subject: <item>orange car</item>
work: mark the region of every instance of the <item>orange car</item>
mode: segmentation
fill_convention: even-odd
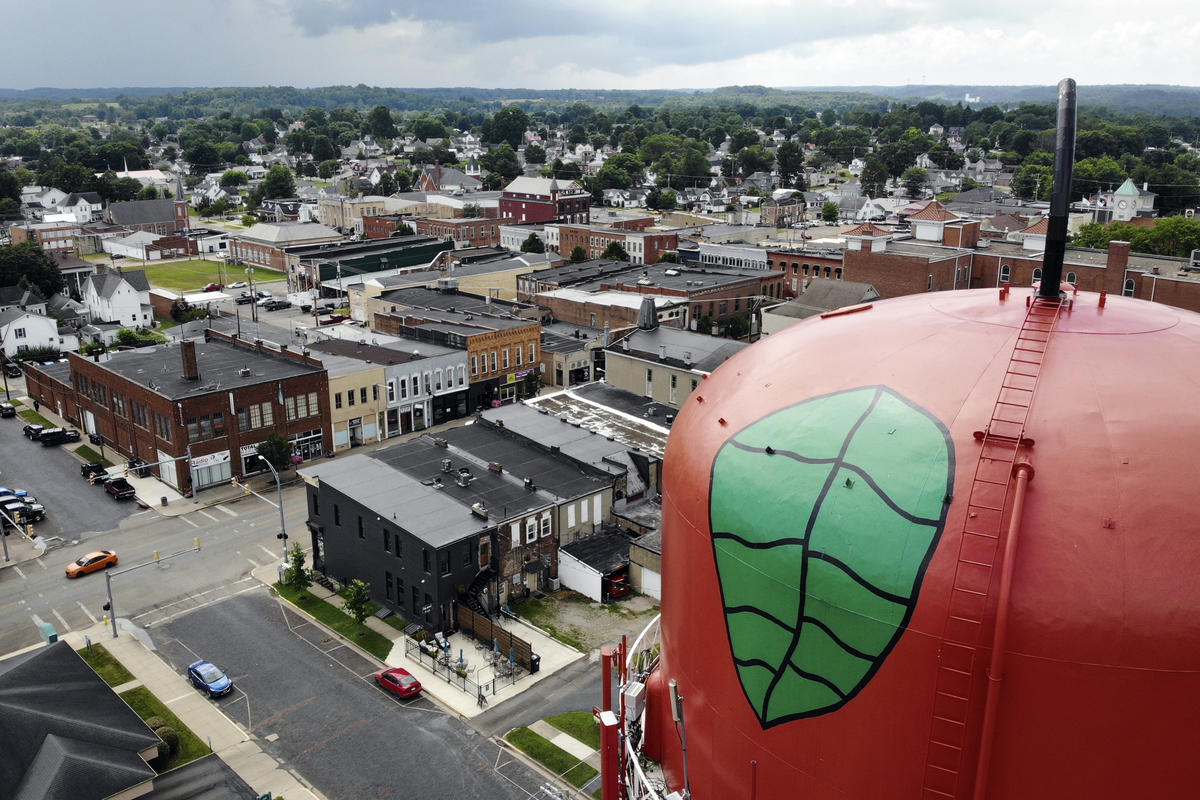
[[[115,551],[109,550],[99,550],[87,554],[67,566],[65,571],[68,578],[74,578],[92,572],[104,569],[118,564],[118,557]]]

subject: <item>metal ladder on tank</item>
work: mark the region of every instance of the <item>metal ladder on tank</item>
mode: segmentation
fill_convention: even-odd
[[[965,796],[964,773],[970,778],[974,765],[963,765],[964,752],[969,743],[968,719],[972,702],[972,690],[986,615],[993,571],[998,565],[1004,514],[1017,457],[1022,447],[1032,447],[1033,441],[1025,437],[1025,428],[1048,345],[1060,313],[1069,301],[1033,296],[1015,344],[987,428],[974,434],[981,448],[973,478],[963,531],[960,539],[946,623],[943,630],[921,800],[954,800]]]

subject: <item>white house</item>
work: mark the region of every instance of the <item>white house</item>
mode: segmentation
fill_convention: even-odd
[[[0,340],[3,344],[3,351],[6,356],[11,358],[22,352],[32,349],[47,347],[62,349],[65,341],[58,334],[58,324],[56,320],[41,314],[36,314],[16,308],[0,312]]]
[[[74,222],[87,223],[99,218],[103,209],[103,202],[98,193],[94,192],[72,193],[59,203],[56,208],[60,214],[69,214]]]
[[[107,239],[102,244],[104,251],[114,256],[145,260],[159,260],[162,256],[161,250],[151,247],[155,241],[164,237],[145,231],[137,231],[126,237]]]
[[[149,284],[142,270],[131,270],[123,273],[107,268],[102,272],[90,277],[84,287],[83,300],[88,309],[91,321],[115,322],[129,328],[148,327],[152,322],[152,313],[149,297]]]

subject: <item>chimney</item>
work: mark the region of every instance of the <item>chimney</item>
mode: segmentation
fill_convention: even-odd
[[[1106,262],[1106,268],[1110,275],[1114,275],[1123,281],[1131,249],[1131,244],[1125,241],[1117,240],[1110,240],[1108,247]]]
[[[666,356],[666,350],[665,345],[659,345],[659,360],[665,360]]]
[[[188,340],[182,340],[180,345],[181,351],[183,376],[186,380],[193,381],[199,381],[199,373],[194,341]]]

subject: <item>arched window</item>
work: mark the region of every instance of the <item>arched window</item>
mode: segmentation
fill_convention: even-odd
[[[831,267],[825,265],[824,270],[824,275],[827,279],[831,277]]]
[[[838,280],[842,280],[843,276],[843,268],[835,268],[835,278]]]
[[[1035,268],[1033,271],[1033,281],[1040,281],[1042,277],[1042,268]]]
[[[1001,284],[1009,282],[1011,275],[1011,265],[1005,264],[1001,266],[999,278]]]
[[[1073,285],[1077,285],[1077,275],[1073,270],[1067,273],[1066,279],[1067,283]]]
[[[1129,297],[1133,297],[1135,293],[1135,281],[1131,278],[1125,279],[1123,290],[1123,295]]]

